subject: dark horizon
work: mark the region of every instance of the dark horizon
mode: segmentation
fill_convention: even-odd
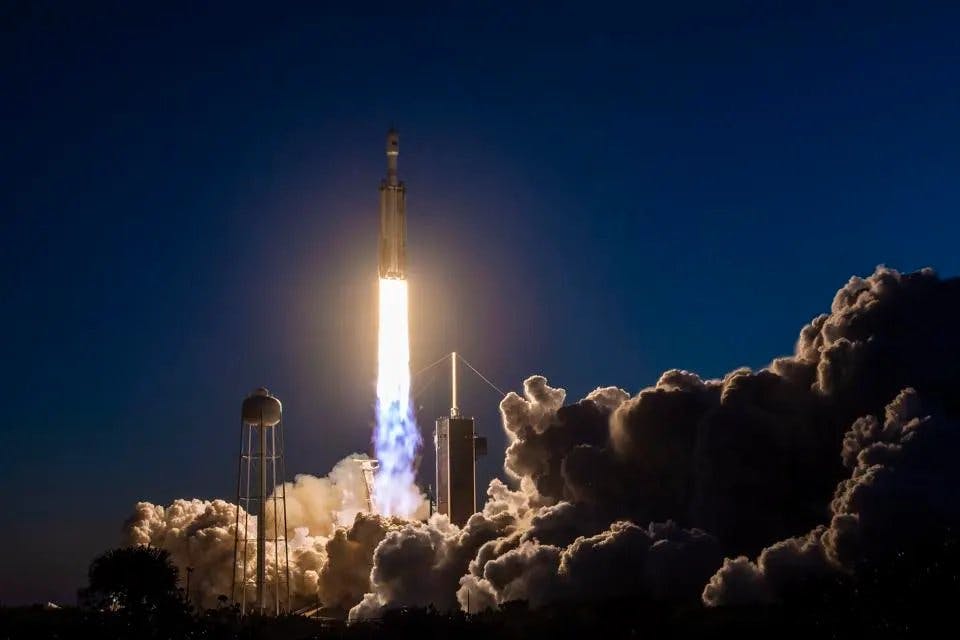
[[[543,374],[574,403],[599,385],[617,385],[634,394],[674,367],[715,378],[739,366],[758,368],[791,351],[804,324],[829,309],[833,294],[853,275],[868,276],[879,263],[907,272],[930,266],[945,278],[960,275],[957,167],[960,163],[958,8],[934,3],[806,3],[776,7],[757,2],[618,9],[558,2],[547,13],[521,8],[400,9],[387,3],[357,14],[304,7],[268,15],[251,5],[136,7],[107,2],[95,7],[23,2],[0,10],[4,141],[2,176],[4,387],[12,397],[0,483],[6,514],[0,542],[9,553],[0,578],[0,603],[71,602],[93,555],[120,543],[122,523],[139,499],[164,504],[181,497],[231,498],[236,470],[239,403],[252,388],[266,385],[284,402],[289,472],[322,475],[349,452],[369,452],[374,403],[378,184],[383,174],[383,135],[393,123],[401,133],[400,175],[406,183],[413,370],[455,349],[506,390],[519,390],[528,375]],[[460,406],[475,417],[493,452],[480,462],[479,488],[503,471],[499,398],[467,377]],[[424,436],[447,407],[444,384],[435,381],[417,401]],[[429,483],[429,457],[420,478]]]

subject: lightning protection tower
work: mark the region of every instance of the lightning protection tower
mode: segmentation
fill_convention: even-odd
[[[435,438],[436,456],[436,494],[437,512],[448,515],[451,521],[462,528],[476,511],[476,457],[486,454],[486,439],[476,435],[474,418],[462,416],[458,406],[457,393],[457,353],[450,354],[451,370],[451,405],[449,417],[441,417],[436,422]]]
[[[286,537],[286,506],[284,480],[282,409],[280,401],[265,388],[258,388],[243,401],[241,415],[241,438],[237,485],[237,505],[232,596],[244,615],[249,612],[265,615],[277,615],[290,609],[289,553]]]

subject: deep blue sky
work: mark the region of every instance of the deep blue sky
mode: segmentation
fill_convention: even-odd
[[[374,379],[377,186],[383,171],[383,135],[391,123],[401,130],[400,173],[407,183],[414,368],[456,348],[501,386],[518,389],[525,375],[541,372],[576,400],[597,385],[615,384],[635,392],[675,366],[713,377],[742,364],[757,367],[790,350],[803,323],[828,308],[834,292],[851,274],[867,274],[880,262],[907,271],[929,264],[945,275],[959,274],[960,10],[943,3],[857,4],[836,8],[809,2],[640,3],[629,12],[592,3],[550,3],[549,11],[526,12],[519,3],[458,3],[458,9],[368,6],[351,14],[226,4],[214,10],[154,3],[3,2],[0,10],[0,157],[2,384],[6,398],[0,478],[0,601],[70,600],[92,555],[120,542],[121,523],[139,498],[164,503],[176,497],[229,497],[233,489],[239,402],[251,388],[266,384],[284,400],[290,471],[324,473],[344,454],[369,448]],[[468,379],[462,404],[492,441],[483,481],[503,462],[495,393]],[[426,434],[445,404],[440,380],[419,398]]]

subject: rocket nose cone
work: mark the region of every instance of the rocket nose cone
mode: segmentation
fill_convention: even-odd
[[[399,135],[395,129],[391,128],[388,133],[386,139],[386,150],[387,154],[399,154]]]

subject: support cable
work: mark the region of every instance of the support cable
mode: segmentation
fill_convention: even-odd
[[[438,378],[439,377],[435,374],[423,382],[415,389],[411,393],[411,397],[415,400],[419,398],[435,383]]]
[[[411,378],[415,378],[419,376],[423,373],[432,368],[447,360],[450,354],[446,354],[431,364],[426,366],[422,368],[418,371],[412,374]]]
[[[457,358],[461,361],[485,382],[485,383],[502,396],[506,396],[506,393],[494,384],[481,373],[467,361],[463,357],[458,354]]]

